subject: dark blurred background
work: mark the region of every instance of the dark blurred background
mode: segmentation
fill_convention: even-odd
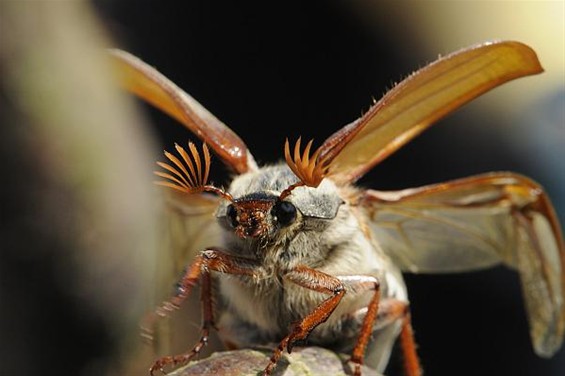
[[[449,2],[370,2],[320,1],[286,2],[281,6],[262,2],[210,1],[131,1],[97,0],[94,8],[116,43],[111,46],[127,50],[157,68],[232,128],[247,144],[259,163],[271,163],[281,159],[285,137],[315,139],[318,144],[335,131],[356,118],[396,83],[416,69],[444,54],[491,39],[514,39],[527,43],[537,51],[546,73],[514,82],[485,95],[442,121],[380,164],[360,181],[360,185],[381,190],[405,188],[440,182],[489,171],[509,170],[524,174],[541,183],[553,199],[562,222],[565,218],[565,121],[564,4],[560,2],[474,2],[456,4]],[[533,353],[517,274],[503,268],[456,275],[407,275],[414,327],[424,370],[427,375],[562,375],[565,371],[565,349],[549,360],[539,358]],[[174,142],[184,143],[192,136],[181,126],[159,112],[144,106],[161,146],[170,149]],[[394,355],[387,376],[399,375],[400,357]],[[214,182],[227,182],[219,163],[214,163]]]

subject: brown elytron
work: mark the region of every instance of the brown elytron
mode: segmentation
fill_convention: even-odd
[[[350,352],[355,375],[360,375],[362,363],[383,371],[396,338],[404,354],[404,372],[409,376],[422,374],[410,321],[409,304],[401,272],[452,272],[478,269],[502,263],[519,272],[535,351],[542,356],[551,356],[560,348],[565,330],[565,253],[561,228],[547,195],[537,183],[514,173],[491,173],[424,187],[391,192],[356,189],[350,185],[377,164],[441,118],[485,92],[512,79],[542,72],[534,51],[519,42],[493,42],[469,48],[444,57],[410,75],[378,101],[362,117],[337,131],[312,153],[312,140],[302,151],[300,137],[292,150],[287,139],[284,148],[285,164],[258,168],[242,140],[198,103],[154,69],[124,52],[113,51],[124,87],[179,120],[205,142],[201,155],[191,143],[188,152],[176,145],[178,157],[165,152],[170,164],[160,163],[160,184],[195,198],[191,202],[187,222],[206,225],[198,236],[205,236],[214,220],[222,226],[222,236],[209,239],[218,245],[207,249],[189,249],[197,255],[181,280],[177,294],[158,308],[147,324],[179,307],[196,284],[201,284],[203,325],[199,342],[185,354],[160,358],[151,368],[151,373],[189,361],[207,342],[210,329],[217,327],[224,342],[240,347],[278,342],[263,373],[271,374],[285,349],[290,352],[296,343],[310,343]],[[211,159],[206,144],[237,174],[227,191],[207,183]],[[223,310],[215,312],[211,297],[212,285],[218,287]],[[210,205],[209,192],[217,195],[216,205]]]

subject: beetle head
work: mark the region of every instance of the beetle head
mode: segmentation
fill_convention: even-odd
[[[286,165],[273,166],[246,173],[235,178],[228,192],[207,183],[210,161],[210,156],[206,145],[203,146],[203,162],[193,143],[189,144],[190,155],[181,147],[176,144],[176,149],[181,159],[167,152],[165,154],[172,164],[159,163],[157,164],[168,172],[159,171],[154,173],[166,180],[156,183],[187,193],[209,192],[217,194],[225,199],[217,211],[217,217],[234,230],[235,234],[241,239],[266,238],[274,235],[283,229],[292,227],[301,222],[303,218],[326,219],[334,218],[342,202],[333,184],[328,181],[321,185],[326,169],[322,164],[318,163],[317,153],[309,159],[310,141],[301,157],[299,152],[300,140],[295,148],[295,160],[290,159],[288,141],[285,146]]]
[[[298,211],[295,205],[289,201],[282,201],[278,195],[265,192],[258,192],[245,195],[232,201],[225,209],[225,215],[219,214],[220,218],[225,216],[226,223],[234,229],[236,234],[241,238],[249,238],[264,237],[276,231],[294,224],[298,217]]]

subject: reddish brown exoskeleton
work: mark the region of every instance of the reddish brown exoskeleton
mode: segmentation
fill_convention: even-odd
[[[532,49],[518,42],[498,42],[472,47],[442,58],[409,76],[373,105],[365,115],[331,135],[313,154],[310,141],[302,151],[300,138],[292,149],[287,140],[284,149],[285,162],[260,169],[240,138],[192,98],[151,67],[125,52],[113,51],[125,87],[180,121],[210,146],[219,158],[237,174],[226,191],[206,183],[211,161],[206,145],[201,155],[192,143],[188,151],[176,145],[178,156],[166,152],[170,164],[160,163],[161,184],[190,197],[189,205],[198,209],[203,237],[214,222],[221,227],[221,234],[213,240],[217,245],[201,251],[184,274],[177,294],[156,311],[160,317],[179,307],[196,284],[201,284],[203,322],[201,339],[188,353],[159,359],[151,368],[151,372],[188,361],[206,344],[210,329],[217,325],[223,340],[233,348],[278,343],[263,374],[271,374],[283,351],[302,341],[349,353],[357,376],[363,363],[381,371],[386,367],[393,344],[399,336],[407,375],[415,376],[421,373],[411,328],[408,297],[401,272],[441,272],[471,270],[502,263],[520,272],[534,347],[540,356],[550,356],[561,346],[565,325],[564,290],[564,249],[561,229],[550,202],[540,186],[525,177],[511,173],[491,173],[424,187],[392,192],[356,189],[352,184],[374,166],[446,114],[483,93],[507,81],[543,71]],[[212,284],[217,284],[222,308],[214,311],[211,296]]]

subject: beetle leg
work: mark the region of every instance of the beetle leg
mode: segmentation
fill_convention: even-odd
[[[164,317],[174,310],[178,309],[182,303],[188,296],[193,286],[201,280],[202,286],[201,292],[202,308],[202,314],[203,320],[200,339],[192,349],[186,353],[173,356],[167,356],[159,359],[154,363],[150,369],[150,374],[153,375],[155,371],[159,370],[164,373],[163,368],[168,365],[174,366],[185,363],[198,354],[207,343],[210,329],[215,326],[211,293],[211,276],[210,271],[214,271],[231,274],[244,275],[253,276],[257,264],[252,260],[232,256],[224,253],[218,250],[208,249],[200,254],[193,263],[187,270],[182,278],[176,293],[170,300],[165,302],[153,312],[146,322],[149,326],[143,329],[148,333],[152,333],[152,327],[158,317]]]
[[[361,366],[363,362],[365,351],[374,327],[377,317],[377,313],[380,312],[379,306],[380,296],[380,285],[377,278],[370,276],[344,276],[339,278],[349,286],[351,286],[351,290],[358,292],[369,291],[373,290],[373,296],[366,309],[362,325],[359,332],[359,336],[356,344],[353,350],[350,360],[355,366],[354,376],[359,376],[361,373]]]
[[[343,284],[338,278],[310,268],[301,265],[292,269],[284,275],[284,278],[302,287],[312,290],[332,295],[323,301],[309,314],[300,321],[295,323],[291,333],[282,339],[278,346],[274,351],[267,366],[262,375],[270,375],[281,356],[285,348],[290,353],[294,344],[300,340],[304,340],[315,327],[326,321],[335,309],[345,294],[345,289]]]
[[[378,330],[390,325],[403,318],[407,310],[408,303],[397,299],[390,298],[380,299],[379,303],[377,317],[372,329],[373,331]],[[344,319],[349,319],[359,323],[357,331],[361,330],[362,323],[368,311],[368,306],[355,311],[354,313],[350,313],[344,316]]]
[[[360,322],[362,317],[365,321],[361,325],[360,334],[360,338],[368,334],[362,334],[367,329],[370,335],[374,331],[382,328],[400,320],[402,320],[401,332],[399,337],[400,345],[403,354],[404,362],[403,366],[405,375],[410,376],[420,376],[422,373],[419,359],[417,354],[408,303],[400,300],[390,298],[384,300],[379,304],[376,325],[370,326],[366,326],[369,307],[357,310],[352,316],[354,320]],[[354,349],[351,361],[356,363],[355,358],[356,351],[359,346],[359,339],[357,345]],[[362,356],[364,352],[360,354]]]
[[[320,324],[326,321],[340,302],[346,291],[346,287],[356,292],[374,290],[375,292],[364,319],[363,328],[372,326],[377,314],[379,297],[379,282],[375,277],[365,276],[345,276],[335,277],[304,266],[299,266],[286,273],[285,278],[302,287],[323,293],[332,295],[317,306],[312,312],[299,322],[295,324],[291,333],[283,339],[275,350],[268,365],[264,371],[264,375],[270,375],[285,348],[290,353],[294,344],[298,341],[306,339],[310,332]],[[356,375],[360,375],[360,367],[362,363],[363,356],[371,331],[366,334],[363,330],[354,350],[352,360],[356,365]]]
[[[191,266],[186,271],[178,285],[175,295],[171,297],[168,301],[165,301],[158,307],[144,318],[141,324],[142,337],[152,341],[155,326],[158,319],[168,316],[168,314],[179,308],[182,303],[188,297],[193,286],[197,284],[201,275],[201,271],[202,261],[200,256],[198,256]]]
[[[400,342],[404,358],[404,368],[407,376],[420,376],[422,372],[419,359],[417,354],[415,341],[411,321],[410,311],[406,310],[403,317],[402,327],[400,335]]]

